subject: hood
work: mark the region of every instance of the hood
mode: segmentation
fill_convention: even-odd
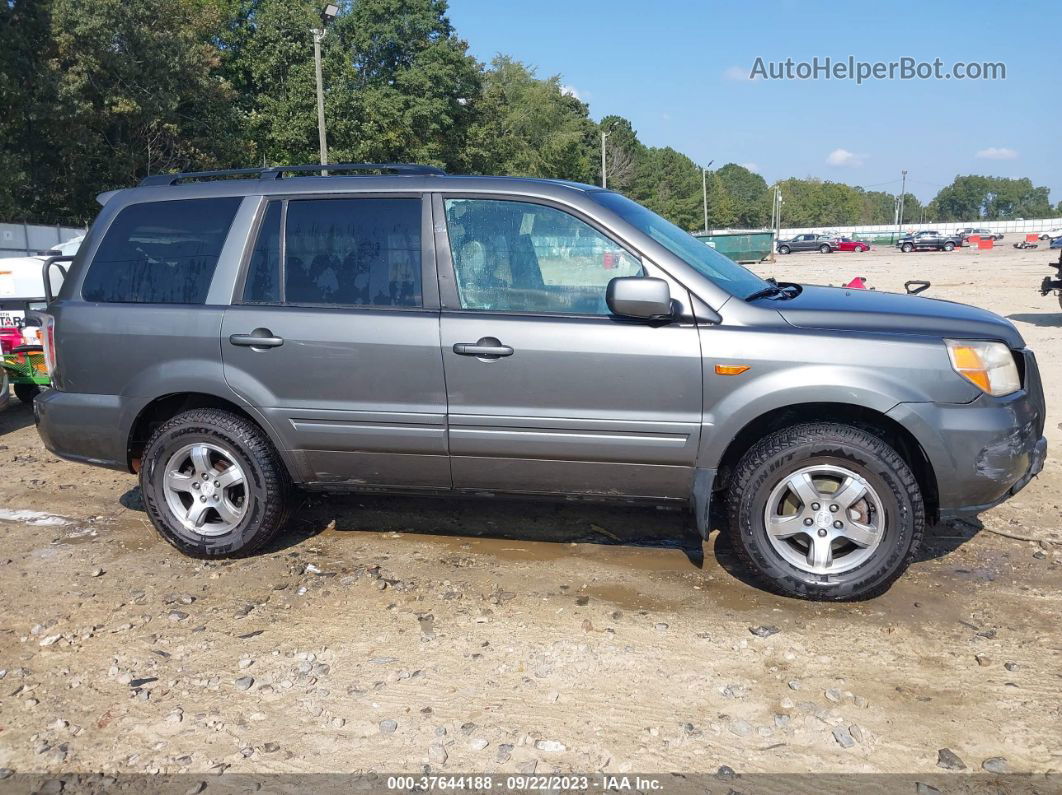
[[[787,322],[797,327],[812,329],[863,331],[923,335],[944,338],[997,339],[1016,349],[1024,348],[1024,340],[1011,322],[989,311],[960,303],[917,296],[857,289],[805,286],[799,296],[783,301],[768,299]]]

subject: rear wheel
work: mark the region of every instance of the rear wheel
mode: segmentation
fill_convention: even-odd
[[[948,242],[943,245],[943,250],[946,251],[952,251],[955,247],[954,243],[950,242]]]
[[[831,253],[832,249],[829,245],[824,244],[819,247],[819,251],[824,254]]]
[[[35,398],[41,391],[39,386],[35,384],[28,384],[23,383],[19,384],[14,384],[14,391],[17,398],[22,402],[26,404],[32,404]]]
[[[153,525],[163,538],[187,555],[200,558],[248,556],[268,543],[282,528],[287,518],[290,484],[286,469],[266,435],[254,423],[239,415],[216,409],[196,409],[179,414],[155,430],[143,454],[140,480],[144,503]]]
[[[731,537],[742,560],[773,590],[781,594],[809,599],[843,601],[869,598],[883,592],[908,567],[921,541],[925,522],[923,501],[917,481],[903,458],[883,440],[862,429],[835,423],[813,423],[782,429],[761,440],[745,454],[732,475],[728,499]]]

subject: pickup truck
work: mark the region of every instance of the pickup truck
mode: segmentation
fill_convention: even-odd
[[[957,235],[948,236],[936,231],[929,231],[920,232],[900,238],[895,245],[903,252],[907,253],[918,250],[937,250],[950,251],[957,247],[962,245],[962,238]]]
[[[777,250],[779,254],[788,254],[792,252],[809,251],[818,251],[822,253],[831,253],[838,249],[836,238],[825,235],[813,234],[808,233],[795,236],[791,239],[778,241]]]

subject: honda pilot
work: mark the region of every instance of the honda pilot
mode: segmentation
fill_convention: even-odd
[[[543,179],[447,175],[427,165],[348,164],[280,167],[152,176],[137,187],[101,195],[102,208],[42,319],[53,386],[34,401],[39,432],[49,450],[68,459],[137,474],[149,519],[163,538],[185,554],[205,558],[246,556],[268,545],[288,521],[294,490],[544,495],[687,505],[704,538],[720,516],[733,547],[767,587],[785,595],[826,600],[864,599],[884,591],[915,557],[927,526],[943,517],[986,510],[1022,489],[1043,467],[1045,406],[1036,360],[1011,322],[982,309],[924,297],[766,281],[627,197],[589,185]]]

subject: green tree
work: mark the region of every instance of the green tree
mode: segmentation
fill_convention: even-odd
[[[638,162],[635,177],[630,196],[684,229],[697,230],[703,226],[701,170],[689,157],[669,147],[661,148],[648,148]]]
[[[941,189],[930,204],[930,211],[934,218],[945,221],[1003,220],[1017,218],[1037,218],[1050,216],[1049,188],[1035,187],[1028,178],[1015,179],[974,175],[956,176],[951,184]]]
[[[599,171],[597,164],[597,128],[589,118],[586,104],[562,92],[559,75],[543,80],[536,78],[532,68],[505,56],[497,56],[484,76],[482,94],[474,103],[475,122],[470,126],[464,164],[471,172],[572,179],[583,182],[592,182]]]
[[[606,133],[606,152],[609,188],[624,193],[630,190],[634,181],[638,160],[644,156],[645,147],[640,143],[630,121],[618,115],[607,115],[599,122],[599,131]],[[600,168],[595,183],[600,184]]]
[[[734,223],[743,228],[757,228],[764,227],[769,223],[771,199],[766,182],[762,176],[734,163],[728,163],[717,170],[716,174],[721,182],[723,189],[732,201],[734,216]]]
[[[55,0],[52,24],[55,52],[53,63],[63,136],[62,168],[56,176],[67,185],[63,201],[56,203],[55,211],[65,219],[86,221],[96,213],[93,197],[103,189],[129,186],[146,174],[162,171],[214,167],[242,159],[242,147],[234,134],[233,89],[217,75],[220,59],[214,40],[222,23],[214,6],[182,0],[95,0],[91,4],[72,0]]]

